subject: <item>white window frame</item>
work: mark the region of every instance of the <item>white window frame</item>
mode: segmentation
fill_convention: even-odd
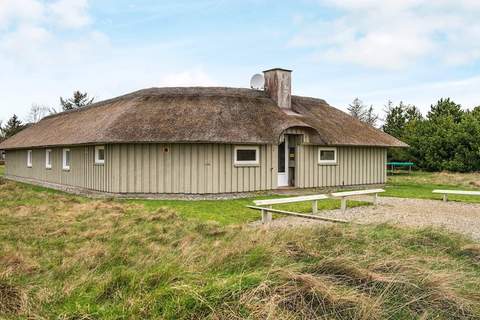
[[[46,149],[45,154],[45,165],[46,169],[52,169],[52,150],[50,149]]]
[[[63,170],[68,171],[70,170],[72,158],[71,160],[71,150],[68,148],[64,148],[62,152],[62,166]],[[66,155],[68,151],[70,155],[70,163],[67,164],[67,159]]]
[[[260,162],[260,150],[258,146],[235,146],[234,149],[234,165],[239,166],[258,166]],[[237,160],[237,151],[239,150],[255,150],[256,154],[256,159],[253,161],[247,161]]]
[[[99,165],[103,165],[105,162],[105,146],[95,146],[95,164]],[[99,151],[102,150],[104,151],[104,159],[99,159]]]
[[[27,166],[28,168],[32,168],[33,166],[33,150],[27,150]]]
[[[336,165],[337,163],[337,155],[338,153],[337,148],[333,147],[319,147],[318,150],[318,164],[321,165]],[[321,157],[321,152],[323,151],[334,151],[334,160],[322,160]]]

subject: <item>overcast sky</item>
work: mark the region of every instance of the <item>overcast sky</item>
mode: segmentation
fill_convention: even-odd
[[[381,111],[387,100],[402,101],[416,105],[424,112],[440,97],[451,97],[468,109],[480,104],[480,0],[297,0],[293,1],[263,0],[194,0],[190,1],[124,0],[0,0],[0,120],[7,120],[14,112],[24,119],[33,103],[58,108],[59,96],[69,97],[74,89],[85,91],[101,100],[147,87],[164,86],[223,86],[248,87],[251,75],[268,68],[280,67],[293,69],[293,93],[324,98],[331,104],[343,110],[356,96]]]

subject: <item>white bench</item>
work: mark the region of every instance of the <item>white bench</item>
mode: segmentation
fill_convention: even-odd
[[[253,201],[256,206],[268,206],[268,208],[261,209],[262,213],[262,223],[269,223],[272,219],[272,212],[278,212],[267,209],[272,209],[272,205],[281,204],[301,202],[312,201],[312,213],[314,214],[318,213],[318,200],[329,199],[328,195],[321,194],[319,195],[314,195],[294,197],[273,199],[257,200]],[[255,207],[251,209],[256,209]]]
[[[369,195],[373,195],[373,202],[375,206],[377,205],[378,201],[378,194],[386,191],[382,189],[370,189],[368,190],[361,190],[355,191],[339,192],[331,193],[331,196],[337,198],[341,198],[341,209],[343,213],[345,213],[347,206],[347,198],[352,196]]]
[[[433,190],[432,193],[437,194],[443,194],[443,201],[446,202],[448,201],[448,196],[449,194],[458,195],[479,196],[480,196],[480,191],[471,191],[453,190]]]

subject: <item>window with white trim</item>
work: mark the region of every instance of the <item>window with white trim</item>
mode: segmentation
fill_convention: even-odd
[[[95,164],[103,165],[105,162],[105,150],[104,146],[96,146],[95,149]]]
[[[46,149],[45,157],[45,161],[46,169],[51,169],[52,167],[52,150],[50,149]]]
[[[33,154],[32,150],[27,150],[27,167],[31,168],[33,165]]]
[[[318,164],[328,165],[332,165],[337,164],[337,149],[335,148],[328,148],[322,147],[318,149]]]
[[[234,163],[235,165],[244,166],[254,166],[259,165],[259,147],[257,146],[235,146],[234,149]]]
[[[70,170],[71,158],[71,153],[70,149],[66,148],[64,149],[63,150],[63,162],[62,160],[63,166],[63,170]]]

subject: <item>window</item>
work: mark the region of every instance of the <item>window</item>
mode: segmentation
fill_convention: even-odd
[[[318,161],[319,164],[325,164],[330,165],[337,164],[337,149],[335,148],[319,148]]]
[[[279,145],[278,150],[278,173],[285,173],[286,166],[285,165],[285,142],[283,142]]]
[[[236,146],[234,149],[234,164],[237,165],[259,165],[259,148],[257,147],[240,146]]]
[[[71,157],[71,153],[70,149],[63,149],[63,170],[70,170]]]
[[[32,159],[32,150],[28,150],[27,153],[27,167],[31,168],[33,164],[31,163],[33,162]]]
[[[104,164],[105,160],[105,150],[104,146],[96,146],[95,149],[95,164]]]
[[[46,163],[46,167],[47,169],[51,169],[52,167],[52,159],[51,157],[52,151],[51,149],[47,149],[46,152],[46,157],[45,159]]]

